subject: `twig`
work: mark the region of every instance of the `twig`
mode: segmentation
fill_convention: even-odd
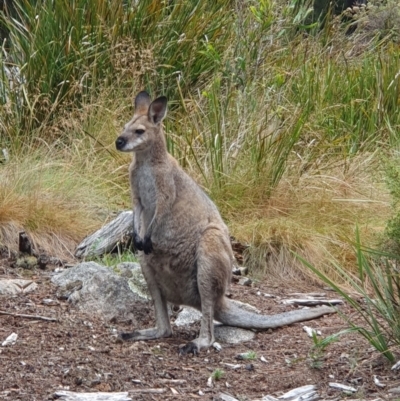
[[[28,318],[33,319],[38,319],[46,321],[50,321],[55,322],[59,320],[55,318],[54,318],[36,315],[32,315],[20,314],[12,313],[0,310],[0,315],[8,315],[16,317]]]

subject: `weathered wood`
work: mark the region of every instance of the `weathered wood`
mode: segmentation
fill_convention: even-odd
[[[30,241],[26,233],[24,232],[19,232],[19,252],[30,255],[32,255],[32,246]]]
[[[125,238],[132,235],[133,229],[133,211],[125,211],[120,213],[117,217],[89,236],[84,239],[77,247],[74,255],[79,258],[90,256],[100,256],[111,251]]]
[[[56,391],[54,395],[62,401],[132,401],[132,398],[128,396],[128,392],[110,393],[105,392],[87,393],[77,393],[69,391],[64,390]]]

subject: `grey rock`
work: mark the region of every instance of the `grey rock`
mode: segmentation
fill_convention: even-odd
[[[238,283],[241,285],[246,286],[251,286],[252,282],[252,280],[251,279],[247,277],[244,277],[240,279]]]
[[[214,334],[215,332],[215,339],[223,343],[236,344],[243,342],[254,340],[255,334],[253,331],[229,326],[219,325],[215,325]]]
[[[126,278],[129,286],[132,291],[136,294],[142,298],[150,301],[151,297],[148,291],[147,284],[142,272],[140,264],[135,262],[122,262],[115,266],[113,269],[120,273],[121,276]]]
[[[134,294],[129,287],[127,280],[117,274],[111,269],[93,262],[83,262],[52,277],[52,282],[60,287],[60,292],[64,291],[68,301],[75,305],[81,310],[91,314],[95,313],[108,321],[125,321],[130,320],[136,325],[135,312],[135,307],[138,303],[144,303],[149,301],[139,294]]]
[[[215,337],[216,341],[227,343],[234,344],[240,343],[245,341],[249,341],[253,339],[256,334],[252,331],[229,326],[224,326],[218,322],[214,321],[214,325]],[[177,318],[174,322],[175,326],[188,326],[201,320],[202,315],[200,311],[190,307],[184,307],[179,313]],[[248,304],[237,301],[234,301],[239,307],[253,311],[257,311],[257,309]]]
[[[200,321],[202,316],[201,312],[193,308],[189,307],[184,307],[179,313],[177,318],[174,323],[177,326],[187,326],[196,322]]]

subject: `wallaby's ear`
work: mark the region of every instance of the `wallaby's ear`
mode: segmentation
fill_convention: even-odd
[[[149,108],[148,113],[149,120],[156,124],[160,123],[165,117],[167,112],[167,97],[163,96],[156,99],[151,103]]]
[[[151,103],[151,99],[149,95],[146,91],[141,91],[136,97],[134,101],[135,113],[136,114],[146,114],[148,111],[149,107]]]

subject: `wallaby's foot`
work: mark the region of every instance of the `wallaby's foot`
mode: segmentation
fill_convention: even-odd
[[[146,255],[150,254],[153,250],[152,242],[150,237],[145,236],[142,243],[143,247],[143,249],[142,249]]]
[[[132,332],[127,332],[119,333],[118,338],[124,341],[143,341],[156,339],[161,338],[170,337],[173,333],[169,331],[160,332],[157,328],[152,328],[148,329],[136,330]]]
[[[194,340],[179,348],[179,355],[185,355],[190,354],[197,355],[201,349],[205,349],[210,347],[213,344],[214,340],[205,338],[204,338],[199,337]]]
[[[181,356],[189,354],[198,355],[199,351],[198,347],[194,342],[190,342],[185,345],[180,347],[179,348],[179,355]]]
[[[141,251],[143,251],[143,243],[140,237],[136,231],[134,231],[133,236],[133,244],[136,250]]]

